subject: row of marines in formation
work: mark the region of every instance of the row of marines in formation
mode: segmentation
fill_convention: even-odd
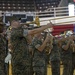
[[[74,34],[70,34],[66,36],[64,35],[63,35],[60,37],[55,37],[50,34],[52,33],[43,33],[45,34],[41,33],[46,29],[49,28],[53,28],[54,24],[50,23],[48,23],[48,24],[41,27],[34,29],[30,29],[29,31],[28,26],[25,26],[27,25],[21,26],[21,25],[17,20],[13,20],[11,23],[11,27],[13,28],[5,30],[3,25],[0,25],[0,75],[8,75],[8,69],[6,69],[4,60],[5,60],[6,55],[7,57],[8,48],[12,49],[11,50],[12,60],[11,58],[12,64],[12,75],[35,75],[33,74],[38,75],[47,75],[47,66],[49,61],[50,61],[52,73],[52,75],[60,75],[60,61],[62,61],[63,67],[63,75],[73,75],[75,67],[75,36]]]

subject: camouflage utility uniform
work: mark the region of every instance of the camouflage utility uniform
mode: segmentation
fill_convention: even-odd
[[[74,74],[75,66],[75,48],[73,48],[72,53],[72,75]],[[74,43],[75,45],[75,41],[74,39]]]
[[[5,38],[1,35],[0,36],[0,75],[6,75],[5,72],[5,64],[4,60],[6,56],[6,42]]]
[[[46,74],[47,72],[46,59],[46,55],[44,49],[41,53],[39,50],[36,49],[43,44],[42,43],[41,39],[39,39],[36,37],[35,37],[32,42],[32,46],[34,51],[33,56],[33,70],[35,74],[36,75],[48,75]]]
[[[63,42],[62,45],[62,51],[61,55],[62,53],[61,57],[63,66],[63,75],[72,75],[72,50],[71,50],[69,45],[69,48],[66,50],[64,50],[63,47],[65,45],[68,43],[68,40],[67,40]]]
[[[52,75],[60,75],[60,54],[58,46],[58,43],[56,39],[54,39],[53,42],[53,49],[51,51],[50,58],[52,70]]]
[[[12,71],[13,75],[31,75],[31,69],[30,71],[31,67],[31,61],[29,52],[28,48],[27,37],[26,37],[28,33],[28,31],[21,28],[12,28],[11,33],[11,38],[10,38],[12,46],[13,46],[12,60]]]

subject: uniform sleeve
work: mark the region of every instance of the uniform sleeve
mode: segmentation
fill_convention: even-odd
[[[40,39],[39,41],[36,37],[33,42],[34,42],[34,46],[36,49],[41,46],[41,44]]]
[[[9,39],[11,35],[11,32],[8,28],[6,32],[7,35],[7,39]]]
[[[62,48],[63,50],[66,44],[64,41],[62,44]]]
[[[42,45],[38,44],[36,45],[35,46],[36,49]]]
[[[65,46],[66,45],[62,45],[63,50]]]
[[[28,34],[28,30],[26,29],[24,29],[23,34],[23,35],[25,38]]]

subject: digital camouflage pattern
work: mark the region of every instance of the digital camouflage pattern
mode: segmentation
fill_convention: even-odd
[[[36,75],[47,75],[47,71],[46,60],[46,56],[45,51],[43,51],[41,52],[36,49],[36,47],[40,47],[38,46],[42,45],[42,43],[41,39],[39,39],[36,37],[35,37],[32,42],[32,47],[34,51],[33,56],[33,70],[35,74]]]
[[[5,72],[5,68],[4,65],[5,67],[5,62],[4,62],[6,55],[6,41],[4,37],[0,34],[0,75],[6,75]]]
[[[15,28],[17,29],[12,29],[11,32],[11,36],[10,40],[11,38],[11,43],[13,47],[12,60],[12,69],[13,75],[31,75],[31,61],[29,53],[29,52],[28,48],[29,50],[28,46],[27,41],[26,35],[27,37],[27,31],[26,31],[21,28]]]
[[[64,59],[68,59],[68,60],[72,59],[72,51],[70,47],[70,45],[67,51],[66,49],[66,51],[62,48],[62,54],[61,52],[62,56],[62,61]],[[67,44],[68,40],[67,40],[62,43],[62,47],[65,45]]]
[[[63,69],[63,75],[72,75],[72,51],[69,45],[69,48],[65,51],[63,48],[62,51],[62,56],[61,54],[62,59]],[[67,44],[68,40],[67,40],[62,43],[62,47]]]
[[[60,54],[58,46],[58,40],[54,39],[53,40],[53,47],[51,51],[50,58],[52,71],[52,75],[60,75]]]
[[[54,39],[53,42],[53,47],[51,51],[50,58],[51,61],[60,60],[60,53],[58,45],[58,40]]]
[[[75,47],[74,50],[72,53],[72,75],[74,74],[75,66]],[[74,43],[75,45],[75,41],[74,39]]]

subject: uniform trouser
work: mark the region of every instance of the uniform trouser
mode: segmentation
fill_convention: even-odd
[[[73,75],[75,68],[75,53],[73,53],[72,56],[72,75]]]
[[[45,56],[41,56],[36,58],[34,56],[33,61],[32,65],[33,63],[33,69],[34,75],[47,75],[47,64]]]
[[[8,75],[9,71],[9,64],[7,63],[5,63],[5,75]]]
[[[38,67],[33,67],[34,74],[37,75],[47,75],[47,66],[36,66]]]
[[[32,74],[31,69],[29,66],[22,65],[24,66],[21,66],[21,70],[19,67],[18,69],[18,66],[11,68],[13,69],[12,74],[15,75],[32,75],[31,72]]]
[[[56,61],[51,61],[52,74],[53,75],[60,75],[60,61],[58,60],[54,60]]]
[[[0,61],[0,75],[6,75],[5,72],[5,64],[1,59]]]
[[[62,61],[63,65],[63,75],[72,75],[72,60],[69,59],[65,59]]]
[[[12,64],[12,75],[32,75],[31,69],[31,65],[27,65],[30,64],[28,61],[23,62],[17,61],[13,61]]]

